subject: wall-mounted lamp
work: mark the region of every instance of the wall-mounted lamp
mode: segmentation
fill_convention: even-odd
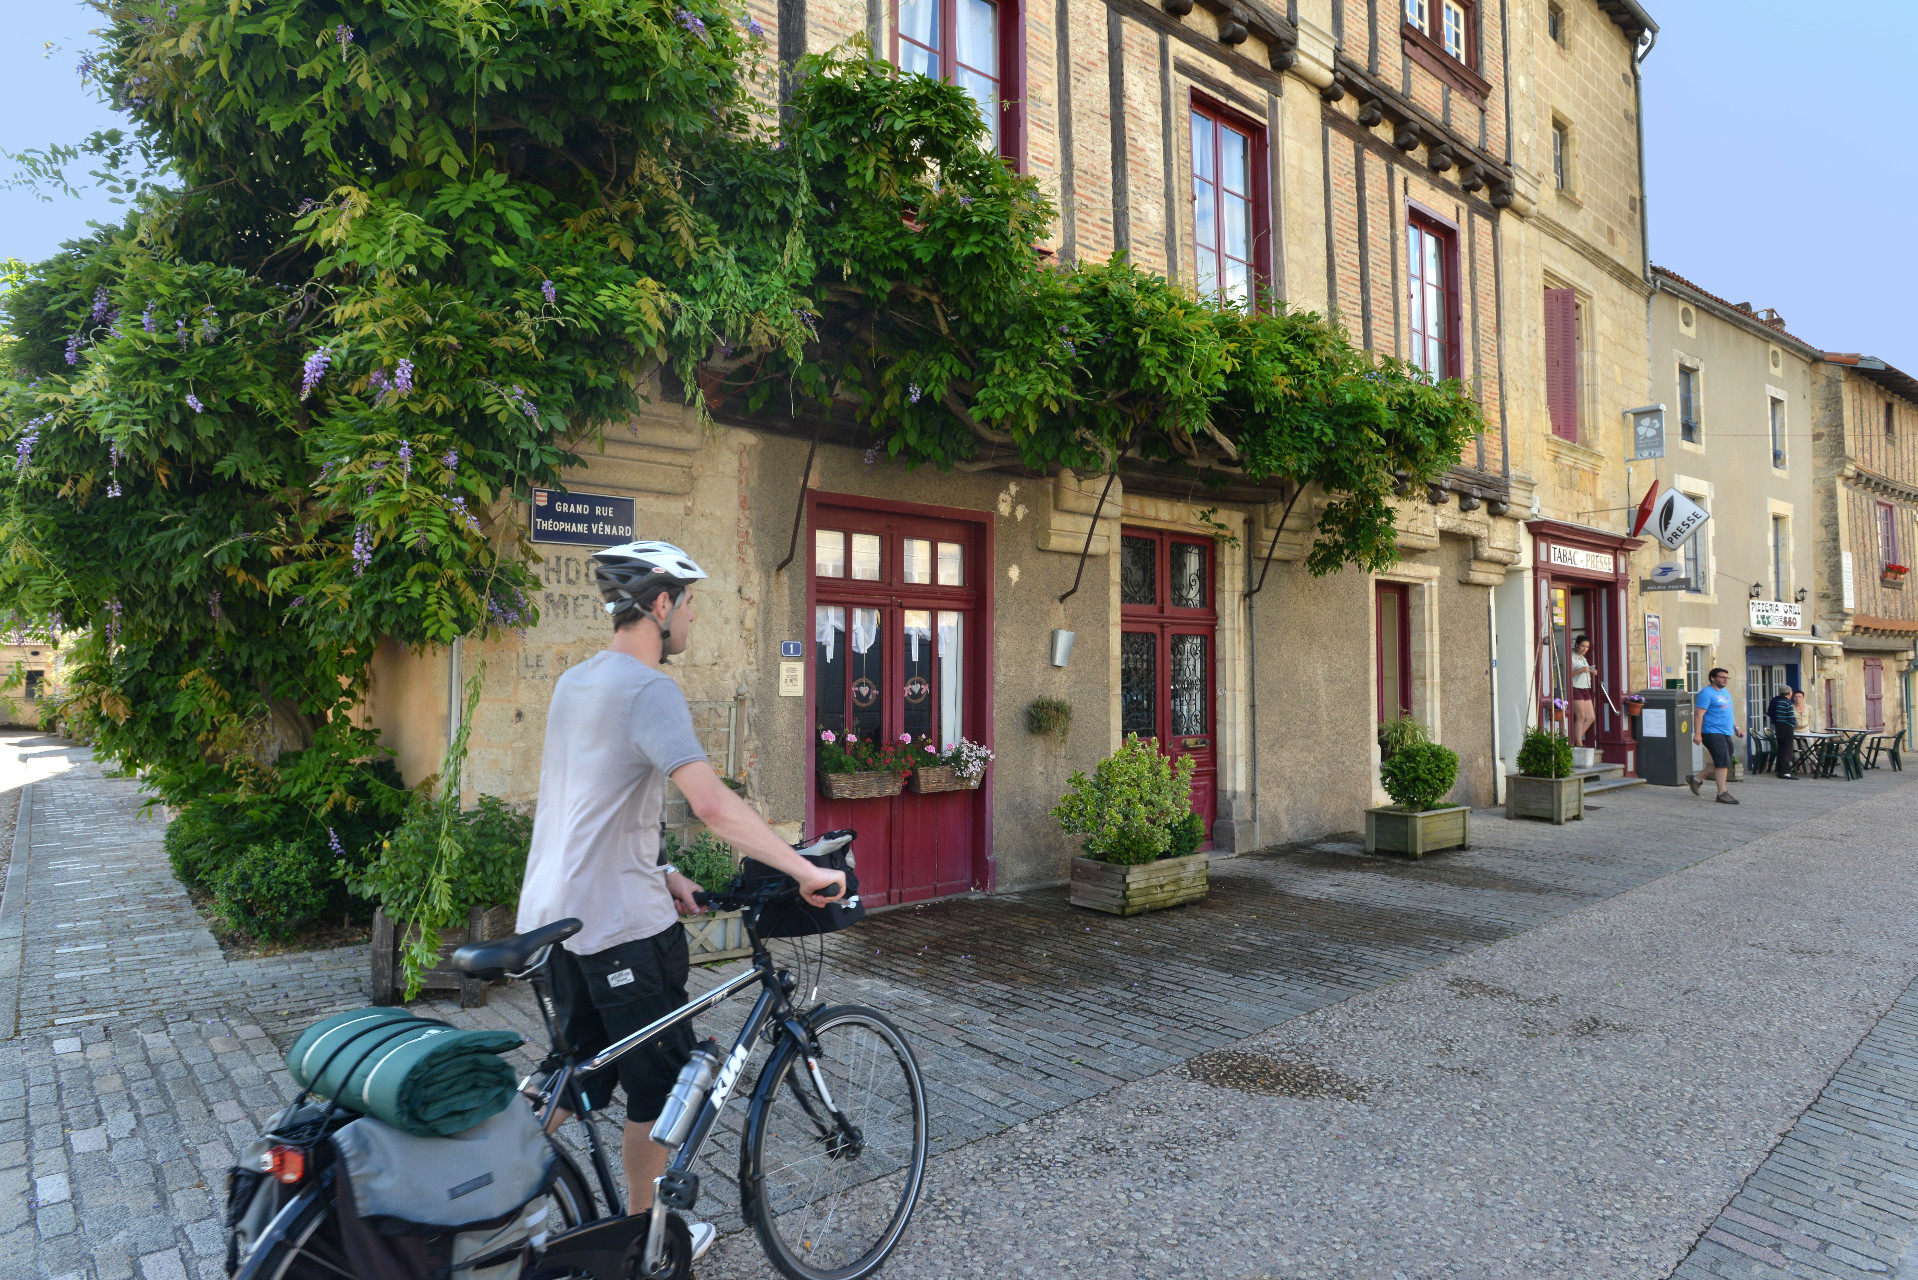
[[[1749,590],[1749,598],[1755,600],[1761,598],[1764,589],[1762,583],[1753,583]]]
[[[1795,593],[1794,598],[1795,602],[1802,605],[1808,600],[1808,593],[1807,589],[1800,587]]]
[[[1056,629],[1052,632],[1051,662],[1054,667],[1063,668],[1068,665],[1076,637],[1076,633],[1068,630]]]

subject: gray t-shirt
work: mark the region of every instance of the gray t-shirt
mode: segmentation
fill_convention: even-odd
[[[538,804],[517,921],[519,933],[571,916],[580,919],[585,927],[563,945],[576,954],[587,955],[668,930],[679,918],[657,858],[666,779],[676,769],[707,756],[695,733],[684,696],[671,678],[630,656],[604,650],[562,674],[556,682],[548,716]]]

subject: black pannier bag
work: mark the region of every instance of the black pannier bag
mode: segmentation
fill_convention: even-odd
[[[807,860],[822,868],[846,873],[846,890],[843,898],[818,909],[802,901],[776,904],[763,909],[758,934],[766,938],[807,936],[836,932],[864,919],[866,912],[860,899],[852,846],[856,831],[844,828],[819,837],[806,847],[826,846],[823,853],[806,853]],[[770,881],[792,883],[791,878],[749,857],[744,859],[739,883],[743,892],[750,892]]]
[[[465,1132],[445,1137],[416,1137],[369,1116],[342,1127],[330,1140],[338,1157],[336,1187],[341,1242],[359,1280],[518,1280],[526,1243],[566,1226],[553,1218],[552,1202],[544,1197],[558,1172],[558,1156],[529,1106],[514,1105]]]

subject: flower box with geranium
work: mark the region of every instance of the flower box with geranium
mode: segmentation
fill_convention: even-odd
[[[1885,585],[1894,586],[1902,586],[1909,572],[1908,567],[1898,563],[1888,563],[1883,566],[1881,580]]]
[[[951,791],[976,789],[981,785],[987,764],[993,759],[994,752],[982,745],[959,737],[942,750],[922,738],[918,746],[923,762],[914,766],[909,788],[914,794],[928,794]]]
[[[860,736],[850,732],[843,734],[823,727],[819,729],[816,773],[821,794],[826,798],[847,800],[881,798],[899,794],[903,787],[906,774],[914,765],[909,735],[900,735],[898,742],[882,742],[875,735]]]

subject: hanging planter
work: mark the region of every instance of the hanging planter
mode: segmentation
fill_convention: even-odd
[[[967,779],[954,768],[942,766],[914,769],[907,788],[914,794],[932,794],[955,791],[978,789],[983,779],[983,773]]]

